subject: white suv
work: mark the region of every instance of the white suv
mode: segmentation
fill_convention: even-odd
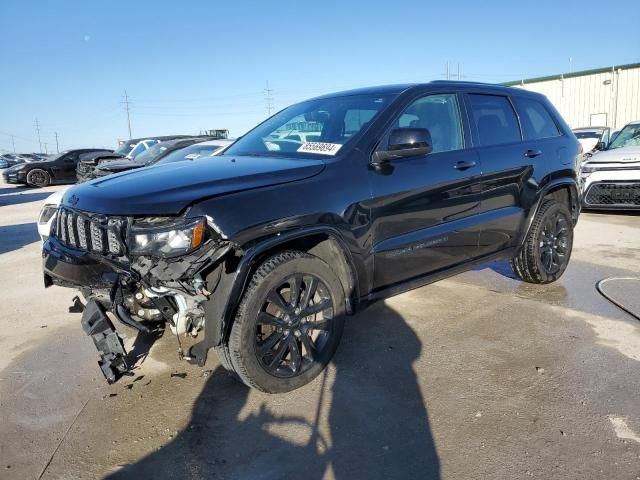
[[[640,121],[634,121],[625,126],[605,150],[597,152],[586,159],[581,166],[580,173],[584,207],[592,209],[640,209]]]

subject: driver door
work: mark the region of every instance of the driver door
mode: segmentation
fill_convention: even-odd
[[[395,159],[368,170],[372,194],[371,212],[373,224],[374,291],[463,263],[476,256],[480,228],[477,217],[481,199],[480,160],[475,150],[465,148],[465,138],[469,138],[468,126],[463,123],[462,104],[456,93],[423,95],[412,102],[400,113],[383,139],[378,149],[389,148],[388,141],[389,135],[394,129],[406,127],[428,129],[433,143],[433,151],[425,155]]]
[[[57,178],[63,180],[67,181],[71,180],[75,180],[76,176],[76,169],[79,156],[78,152],[71,152],[58,161],[59,165],[56,166],[60,168],[56,174]]]

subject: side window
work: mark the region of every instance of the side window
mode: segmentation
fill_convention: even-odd
[[[521,98],[515,97],[513,100],[520,116],[524,133],[525,140],[533,140],[554,137],[560,135],[557,125],[545,107],[538,101],[525,98]]]
[[[480,143],[481,146],[498,145],[508,143],[517,142],[521,140],[521,136],[516,115],[508,99],[503,96],[479,94],[469,94],[473,118],[477,129]]]
[[[462,127],[460,113],[456,94],[436,94],[419,98],[409,105],[398,118],[395,128],[411,127],[426,128],[430,132],[433,144],[433,153],[443,152],[462,149],[463,145]]]

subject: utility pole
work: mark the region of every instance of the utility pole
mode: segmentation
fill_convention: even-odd
[[[13,151],[15,153],[16,153],[15,142],[15,137],[14,135],[10,135],[12,141]]]
[[[446,75],[446,79],[449,80],[450,80],[450,64],[448,60],[447,62]]]
[[[59,149],[58,136],[58,132],[54,132],[56,143],[56,147],[57,153],[59,153]]]
[[[43,153],[48,154],[47,145],[46,141],[43,145],[44,145],[45,152]]]
[[[121,102],[125,107],[125,109],[127,116],[128,128],[129,138],[132,138],[132,132],[130,118],[130,98],[128,95],[126,89],[123,97],[125,101]]]
[[[266,88],[264,89],[266,106],[267,113],[270,117],[271,116],[273,108],[273,89],[269,88],[269,83],[270,82],[266,81]]]
[[[457,80],[460,81],[461,79],[461,66],[459,62],[457,65]]]
[[[41,126],[37,118],[36,117],[34,127],[36,128],[39,144],[39,153],[43,152],[42,151],[42,144],[40,134],[40,128]]]

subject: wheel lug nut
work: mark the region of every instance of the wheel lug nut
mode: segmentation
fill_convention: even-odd
[[[290,332],[287,328],[285,331],[284,329],[284,336],[288,336]]]
[[[299,330],[295,330],[294,334],[296,337],[300,337],[301,333]]]

